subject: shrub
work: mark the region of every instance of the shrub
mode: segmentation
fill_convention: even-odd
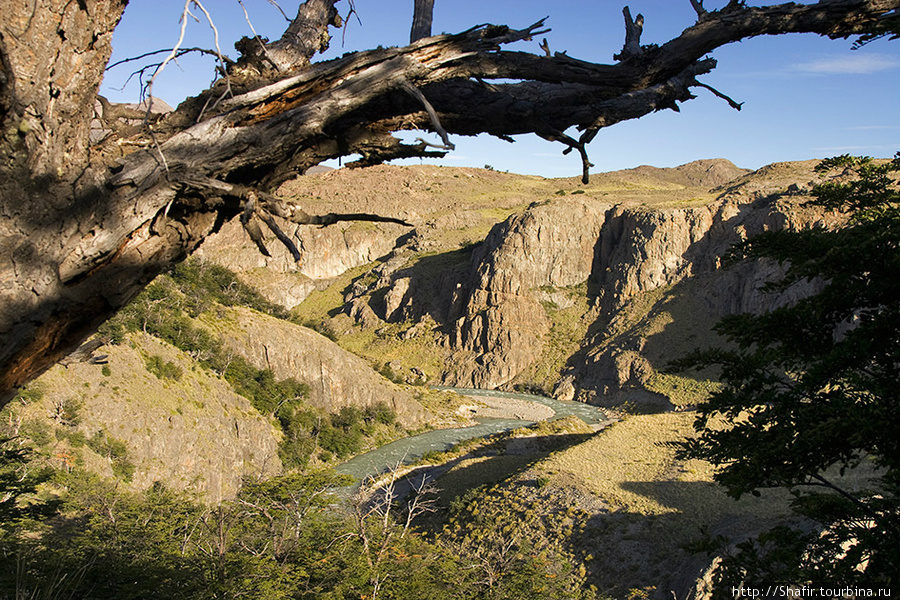
[[[147,371],[153,374],[160,379],[172,379],[176,381],[180,380],[183,374],[183,368],[170,361],[165,361],[160,355],[152,355],[145,358],[145,364]]]
[[[285,320],[289,315],[284,308],[267,300],[255,289],[239,280],[236,273],[222,266],[192,258],[176,266],[169,275],[185,295],[185,309],[191,316],[196,316],[209,308],[214,301],[225,306],[247,306],[256,310]]]
[[[50,411],[49,416],[60,425],[67,427],[75,427],[80,423],[81,419],[79,412],[82,406],[82,402],[74,398],[68,398],[60,400],[53,401]]]
[[[131,481],[135,470],[134,464],[129,460],[128,456],[127,445],[123,440],[109,436],[102,430],[98,430],[92,437],[86,440],[87,446],[99,455],[109,460],[114,476],[127,482]]]
[[[325,425],[318,430],[318,441],[320,446],[325,449],[343,459],[359,452],[362,448],[363,436],[361,431],[357,429],[348,432],[336,427],[329,425]]]
[[[379,402],[374,405],[366,407],[363,414],[363,419],[368,423],[380,423],[386,425],[393,425],[396,421],[397,413],[384,402]]]

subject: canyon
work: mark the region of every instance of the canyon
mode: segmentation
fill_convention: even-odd
[[[566,431],[575,445],[548,454],[537,441],[508,443],[510,457],[525,455],[524,467],[483,481],[520,493],[536,481],[553,482],[533,503],[549,515],[565,502],[593,509],[591,536],[582,536],[584,548],[617,548],[604,556],[581,548],[590,576],[622,595],[630,588],[673,589],[684,597],[710,563],[683,550],[698,526],[736,540],[786,517],[784,498],[735,506],[711,483],[709,467],[677,460],[664,443],[690,433],[692,410],[716,386],[715,373],[669,373],[666,365],[693,350],[722,343],[712,328],[722,316],[745,312],[760,313],[810,294],[818,284],[811,280],[774,293],[762,288],[784,268],[764,261],[728,264],[728,248],[763,231],[831,226],[841,217],[805,206],[816,162],[777,163],[752,172],[720,159],[699,161],[668,169],[648,167],[595,175],[587,186],[574,179],[549,179],[477,169],[428,166],[385,166],[309,174],[284,184],[279,193],[312,214],[368,212],[411,223],[341,223],[327,227],[281,224],[303,256],[299,263],[274,236],[265,240],[272,256],[263,256],[235,220],[198,248],[191,264],[222,267],[265,298],[274,310],[209,302],[194,308],[184,288],[140,299],[149,307],[184,295],[186,327],[214,339],[226,357],[235,357],[277,380],[294,379],[305,386],[303,401],[320,419],[388,406],[403,432],[466,424],[467,399],[431,385],[527,392],[598,405],[623,421],[597,434],[577,427]],[[85,361],[66,360],[32,384],[6,412],[9,432],[41,440],[54,468],[84,468],[139,491],[160,483],[197,494],[212,505],[232,498],[244,481],[270,478],[286,469],[280,448],[288,432],[272,412],[260,411],[209,364],[205,351],[178,348],[147,331],[146,323]],[[462,456],[442,478],[449,482],[485,458]],[[401,429],[382,428],[367,444],[379,445],[401,434]],[[317,468],[335,465],[339,458],[322,451],[309,458]],[[659,527],[672,539],[658,546]],[[484,492],[500,507],[506,500]]]

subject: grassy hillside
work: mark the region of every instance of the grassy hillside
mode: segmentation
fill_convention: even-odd
[[[14,543],[0,524],[0,546],[28,551],[30,575],[55,572],[46,565],[59,565],[95,578],[98,587],[124,597],[148,597],[175,589],[184,598],[221,597],[370,598],[376,580],[387,598],[658,598],[685,597],[711,557],[752,534],[791,518],[786,494],[771,494],[735,501],[722,493],[705,463],[678,460],[670,443],[691,435],[692,409],[715,386],[714,373],[688,376],[663,373],[668,361],[697,347],[716,343],[710,291],[728,292],[715,277],[690,279],[633,296],[613,314],[600,314],[588,283],[534,290],[550,325],[541,356],[511,381],[512,386],[551,393],[567,369],[614,348],[637,385],[680,409],[654,413],[620,406],[618,422],[597,433],[578,420],[536,426],[427,457],[413,472],[436,475],[433,494],[421,495],[427,509],[406,527],[409,505],[363,489],[349,504],[326,493],[337,482],[319,469],[407,433],[385,407],[326,411],[305,402],[307,382],[281,378],[232,351],[221,340],[240,330],[241,314],[310,327],[366,361],[371,370],[399,384],[434,416],[433,425],[457,424],[456,409],[467,400],[421,385],[438,379],[454,355],[451,346],[453,295],[490,227],[534,204],[575,196],[647,210],[705,205],[721,193],[765,198],[798,180],[806,166],[776,165],[750,178],[723,162],[711,161],[663,170],[646,167],[593,177],[591,185],[472,169],[385,166],[363,171],[335,171],[286,183],[281,193],[299,200],[308,212],[371,212],[411,219],[417,226],[391,254],[314,284],[316,289],[292,312],[276,305],[226,271],[195,261],[160,279],[102,332],[113,340],[105,362],[56,367],[1,414],[7,433],[19,433],[58,477],[48,488],[68,502],[56,521],[31,528]],[[385,234],[366,223],[343,230],[348,237]],[[282,465],[293,472],[278,477]]]

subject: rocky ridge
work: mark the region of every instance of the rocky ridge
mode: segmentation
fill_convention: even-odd
[[[811,227],[833,218],[802,206],[812,179],[814,161],[775,164],[751,173],[721,160],[693,162],[674,169],[640,168],[597,176],[588,187],[563,180],[527,181],[528,186],[502,196],[504,206],[521,207],[496,223],[480,242],[459,244],[460,235],[448,236],[433,218],[399,239],[391,252],[350,279],[341,279],[343,304],[334,305],[325,320],[341,340],[344,335],[366,354],[363,331],[392,331],[404,339],[430,335],[443,358],[428,364],[408,355],[400,359],[437,382],[466,387],[538,389],[562,398],[606,404],[636,402],[667,405],[670,394],[658,370],[663,366],[657,345],[685,345],[663,331],[664,307],[672,303],[696,321],[696,331],[677,333],[701,341],[710,339],[710,326],[721,316],[735,312],[765,310],[809,291],[801,286],[776,297],[760,293],[759,286],[778,271],[774,265],[758,264],[723,270],[721,258],[731,245],[764,230]],[[484,215],[487,208],[455,199],[454,224],[465,222],[473,213]],[[367,198],[368,210],[379,210],[376,196]],[[446,181],[453,169],[436,169]],[[380,352],[373,349],[366,357],[377,362]],[[385,200],[388,209],[398,202],[394,197]],[[331,172],[332,183],[345,175]],[[690,387],[703,381],[677,383]],[[428,209],[416,203],[420,215]],[[432,199],[441,207],[439,192]]]
[[[111,478],[115,475],[126,486],[143,490],[158,481],[175,490],[190,490],[212,504],[234,496],[244,478],[270,477],[283,469],[278,453],[279,431],[250,405],[247,399],[235,393],[225,381],[203,369],[188,355],[147,334],[131,334],[127,343],[103,348],[108,353],[105,364],[74,362],[67,366],[56,365],[28,388],[32,391],[7,411],[14,431],[43,444],[43,449],[54,466],[65,469],[81,464],[91,471]],[[154,357],[162,364],[170,365],[166,375],[153,375],[144,364]]]
[[[213,326],[221,332],[223,343],[259,369],[271,369],[277,379],[293,378],[308,383],[310,390],[307,403],[331,413],[337,413],[342,408],[348,406],[363,408],[382,403],[392,408],[403,425],[413,428],[419,426],[429,418],[428,414],[409,392],[376,373],[366,361],[341,348],[332,341],[312,330],[241,307],[234,307],[215,317]],[[233,324],[223,329],[221,325],[223,320]]]

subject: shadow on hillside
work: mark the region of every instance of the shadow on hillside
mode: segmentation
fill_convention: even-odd
[[[436,467],[423,467],[406,478],[416,486],[424,476],[432,480],[437,491],[437,511],[417,523],[420,528],[438,534],[449,517],[450,505],[471,491],[496,484],[518,475],[553,453],[583,443],[595,434],[563,434],[498,440]]]
[[[584,529],[569,540],[572,551],[590,554],[594,558],[587,562],[589,582],[614,597],[627,597],[632,589],[653,588],[650,598],[671,600],[672,596],[683,598],[689,595],[696,581],[708,567],[712,559],[710,552],[720,554],[733,544],[755,536],[788,519],[786,498],[778,497],[748,498],[738,501],[726,496],[722,488],[711,482],[689,481],[629,481],[620,485],[623,490],[648,500],[648,508],[640,508],[640,498],[636,500],[637,508],[592,515]]]
[[[390,288],[386,286],[371,291],[368,304],[377,315],[388,322],[394,322],[411,319],[417,321],[428,315],[444,329],[448,327],[453,316],[454,308],[452,300],[456,292],[464,282],[469,269],[473,252],[478,245],[474,244],[455,250],[422,256],[409,266],[399,269],[391,275],[391,281],[395,282],[405,278],[409,280],[408,289],[399,304],[402,309],[395,315],[386,315],[386,297]]]
[[[598,308],[597,318],[588,326],[581,349],[567,359],[565,371],[580,373],[579,384],[582,389],[613,404],[625,404],[631,412],[655,412],[670,409],[660,398],[672,398],[676,405],[692,403],[704,396],[714,372],[678,372],[679,381],[655,376],[667,370],[671,362],[695,350],[721,346],[724,342],[713,331],[713,326],[725,316],[778,305],[784,299],[764,294],[759,290],[771,273],[756,263],[739,263],[720,269],[721,258],[733,245],[741,241],[738,232],[751,236],[784,224],[786,217],[775,208],[775,195],[736,205],[732,213],[725,213],[700,237],[685,247],[678,257],[672,284],[662,285],[655,281],[659,258],[642,260],[641,256],[666,255],[667,231],[677,226],[653,213],[631,215],[629,225],[619,220],[606,222],[596,243],[591,275],[588,281],[588,296]],[[621,301],[621,290],[652,288]],[[636,230],[643,235],[629,235]]]

